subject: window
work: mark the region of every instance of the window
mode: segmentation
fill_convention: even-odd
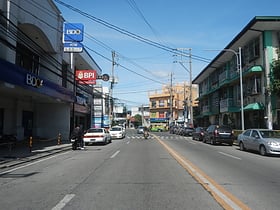
[[[252,134],[251,136],[255,138],[258,138],[259,136],[258,132],[254,130],[253,129]]]
[[[159,107],[164,107],[164,100],[159,100]]]
[[[243,135],[246,136],[250,136],[250,134],[251,130],[246,130],[248,131],[245,131]]]
[[[7,26],[7,21],[4,15],[4,13],[1,9],[0,12],[0,25],[3,26],[6,30]]]
[[[156,101],[151,101],[151,106],[152,108],[156,108]]]
[[[37,75],[39,74],[39,56],[34,53],[28,48],[24,45],[20,43],[17,43],[16,56],[16,64]]]
[[[3,133],[4,123],[4,110],[2,107],[0,110],[0,135],[4,134]]]
[[[242,65],[249,65],[250,63],[251,62],[258,58],[259,58],[260,54],[260,47],[259,38],[256,38],[250,42],[245,46],[243,47],[242,54],[243,58],[242,59]]]
[[[159,112],[159,118],[165,118],[165,113],[163,112]]]
[[[62,67],[62,85],[63,87],[67,87],[67,74],[69,65],[67,63],[63,62]]]
[[[261,92],[261,80],[260,76],[255,75],[255,76],[249,79],[246,84],[247,88],[247,93],[248,95],[257,94]]]

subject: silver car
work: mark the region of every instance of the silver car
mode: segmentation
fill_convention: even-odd
[[[237,141],[241,151],[248,150],[258,151],[261,155],[273,154],[280,155],[280,132],[275,130],[263,129],[247,129],[242,133],[238,135]]]

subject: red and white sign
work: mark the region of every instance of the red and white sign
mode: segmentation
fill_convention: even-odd
[[[96,70],[76,70],[76,81],[78,81],[80,85],[81,84],[96,84],[96,80],[97,76],[96,74]]]

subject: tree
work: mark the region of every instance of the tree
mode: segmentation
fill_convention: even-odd
[[[135,126],[138,127],[140,125],[142,125],[142,116],[139,114],[137,114],[134,116],[135,120]]]
[[[272,64],[272,70],[271,77],[272,75],[271,91],[277,95],[280,96],[280,53],[279,48],[277,52],[278,56],[278,59],[273,61]]]

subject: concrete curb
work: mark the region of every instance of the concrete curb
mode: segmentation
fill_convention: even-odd
[[[30,162],[46,157],[59,153],[71,150],[72,148],[71,144],[63,146],[58,146],[50,147],[43,150],[37,150],[31,151],[35,154],[27,157],[23,157],[11,159],[4,161],[0,162],[0,169],[5,169],[9,168],[26,163]]]

